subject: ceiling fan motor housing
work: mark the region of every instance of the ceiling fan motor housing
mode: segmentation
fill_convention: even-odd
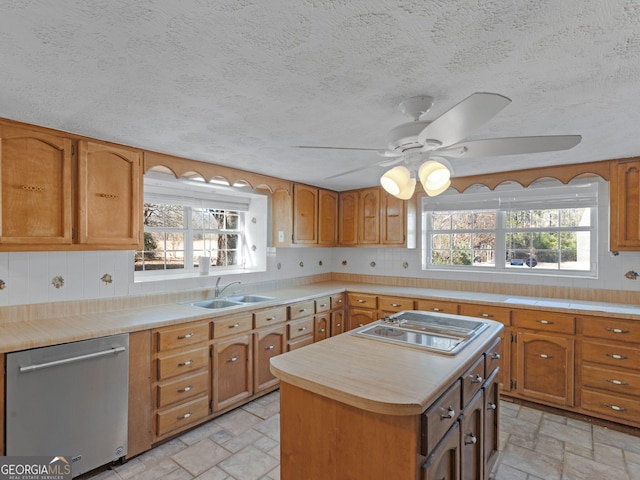
[[[403,152],[414,149],[420,149],[424,146],[417,141],[417,136],[425,127],[432,122],[426,121],[415,121],[402,124],[394,128],[389,132],[387,137],[388,149],[396,151]]]

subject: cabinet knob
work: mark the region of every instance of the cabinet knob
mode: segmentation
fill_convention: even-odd
[[[228,328],[237,328],[241,325],[238,323],[234,323],[233,325],[229,325]]]
[[[275,345],[269,345],[265,347],[265,350],[271,350],[275,348]]]
[[[623,355],[617,354],[606,353],[605,356],[615,359],[620,360],[624,360],[628,359],[628,357]]]
[[[445,420],[452,419],[455,417],[455,411],[452,406],[449,406],[446,413],[440,416],[441,420]]]
[[[358,299],[357,302],[360,303],[366,303],[366,300],[360,299]]]
[[[465,435],[464,444],[467,445],[476,444],[477,442],[477,437],[470,433]]]
[[[193,388],[192,385],[190,385],[188,386],[178,390],[179,393],[183,393],[188,392]]]
[[[491,353],[490,356],[491,359],[494,360],[499,360],[501,357],[502,356],[498,353]]]
[[[475,374],[477,375],[471,375],[471,383],[474,384],[478,383],[482,383],[483,379],[483,377],[479,375]]]
[[[324,307],[323,308],[327,306],[327,305],[328,304],[324,303],[320,305],[320,307]]]
[[[497,405],[494,403],[489,403],[487,406],[487,410],[495,410],[497,409]]]
[[[342,324],[338,323],[337,322],[336,327],[340,327],[341,325]]]
[[[545,320],[536,320],[536,322],[537,322],[544,325],[552,325],[556,322]]]
[[[192,412],[189,412],[181,416],[178,416],[177,419],[180,420],[190,418],[188,417],[192,416]]]
[[[323,328],[319,329],[319,331],[320,333],[324,333],[326,331],[324,330],[326,329]]]
[[[606,379],[606,382],[612,383],[612,384],[624,386],[624,385],[628,385],[628,382],[620,381],[621,380],[610,379]]]
[[[227,363],[232,363],[236,362],[239,358],[238,356],[234,356],[232,357],[228,359],[227,358]]]
[[[391,303],[391,306],[394,307],[401,307],[401,304],[395,303]]]
[[[180,340],[184,339],[188,339],[194,336],[194,333],[190,333],[183,335],[179,335],[177,338]]]
[[[479,316],[486,318],[491,318],[495,315],[492,314],[486,313],[481,313],[481,315]]]
[[[440,312],[441,310],[440,308],[436,307],[432,308],[432,310],[436,312]]]
[[[539,358],[548,359],[552,359],[554,358],[553,355],[544,354],[540,353],[536,353],[535,355],[541,357]]]
[[[178,364],[178,366],[188,366],[193,364],[195,362],[192,360],[188,360],[184,362]]]
[[[277,317],[275,316],[270,317],[266,318],[266,321],[272,321],[277,319]]]

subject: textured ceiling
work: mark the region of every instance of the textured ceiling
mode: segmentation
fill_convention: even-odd
[[[134,0],[2,0],[0,7],[0,116],[98,138],[340,190],[377,184],[383,168],[373,166],[382,159],[373,152],[313,151],[291,148],[296,145],[312,145],[385,148],[385,136],[392,127],[410,120],[396,109],[400,100],[419,94],[433,95],[435,102],[426,119],[432,119],[475,91],[497,92],[514,101],[470,138],[581,133],[582,143],[570,151],[529,155],[452,161],[455,176],[640,155],[640,0]],[[331,179],[325,177],[361,166],[369,167],[360,172]]]

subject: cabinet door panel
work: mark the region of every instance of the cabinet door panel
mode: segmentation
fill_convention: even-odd
[[[612,162],[611,167],[610,194],[610,250],[616,251],[621,250],[635,251],[640,250],[640,162],[636,160]]]
[[[270,359],[284,352],[285,350],[285,327],[283,326],[271,330],[258,332],[254,335],[254,379],[255,393],[278,384],[279,380],[270,372]]]
[[[337,243],[338,221],[338,194],[335,192],[319,189],[318,212],[318,244],[325,246],[333,246]]]
[[[491,471],[497,460],[499,453],[499,414],[500,410],[499,385],[497,381],[497,375],[500,371],[496,371],[487,381],[483,387],[484,397],[484,432],[483,437],[484,445],[483,449],[484,455],[485,480],[488,480]]]
[[[341,334],[345,331],[345,326],[344,322],[345,318],[345,314],[344,309],[339,309],[341,310],[336,310],[331,312],[331,320],[330,335],[333,336]]]
[[[460,480],[460,434],[459,423],[455,423],[437,449],[427,458],[422,467],[422,480]]]
[[[87,141],[79,141],[79,171],[78,175],[79,187],[79,242],[86,244],[117,245],[126,245],[139,248],[142,241],[141,227],[142,223],[142,189],[141,156],[138,151]]]
[[[251,335],[246,335],[223,342],[213,344],[213,410],[218,411],[240,400],[250,396],[253,392],[252,383],[252,358]]]
[[[0,130],[1,200],[2,205],[0,243],[13,244],[72,244],[72,141],[67,138],[32,131],[25,129],[2,126]]]
[[[405,201],[397,198],[385,192],[382,195],[382,235],[382,244],[387,245],[403,245],[405,242],[406,224]]]
[[[380,244],[380,192],[378,188],[362,190],[359,197],[360,206],[359,213],[358,244]]]
[[[358,223],[357,219],[358,205],[358,196],[357,192],[347,192],[339,194],[339,245],[356,245],[358,241],[357,232],[358,234]]]
[[[318,189],[298,184],[294,185],[293,222],[293,237],[294,243],[310,244],[314,244],[318,242],[318,232],[317,227],[318,209],[317,205]]]
[[[525,332],[517,332],[517,392],[523,396],[557,405],[572,406],[574,402],[573,397],[574,375],[574,340],[570,338],[543,334],[536,334]]]
[[[469,404],[464,410],[460,421],[461,429],[461,480],[482,480],[484,472],[484,411],[483,392],[479,391]]]

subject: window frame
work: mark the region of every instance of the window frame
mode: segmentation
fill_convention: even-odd
[[[421,202],[422,271],[472,272],[476,273],[487,272],[502,274],[598,278],[598,252],[599,212],[602,199],[598,180],[590,179],[586,181],[582,179],[567,185],[550,185],[546,181],[524,188],[511,185],[499,187],[492,191],[487,191],[486,187],[480,192],[444,194],[441,198],[423,197]],[[508,234],[515,231],[506,227],[507,212],[515,210],[555,210],[570,208],[585,208],[590,207],[590,226],[536,228],[527,228],[525,232],[588,232],[590,237],[589,252],[589,270],[562,269],[560,259],[557,268],[537,268],[512,266],[496,260],[506,256],[508,249],[506,242]],[[435,232],[432,230],[431,213],[446,211],[474,212],[487,211],[496,211],[496,226],[491,230],[463,229],[465,233],[474,232],[494,232],[495,237],[494,265],[482,265],[468,264],[458,265],[433,263],[432,237]],[[585,204],[578,205],[582,198],[587,198]]]

